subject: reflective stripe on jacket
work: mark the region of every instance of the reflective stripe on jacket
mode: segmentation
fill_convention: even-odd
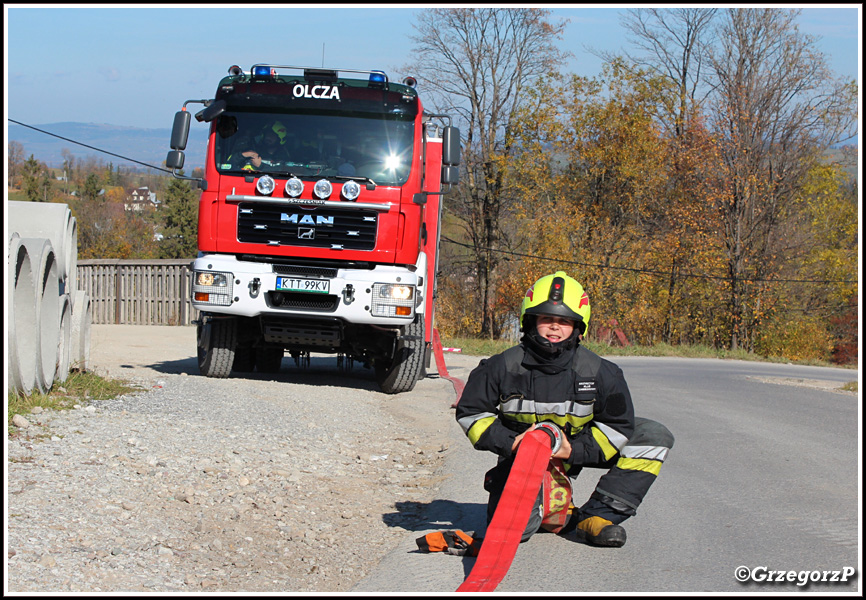
[[[572,455],[566,463],[572,465],[599,464],[612,458],[623,448],[634,430],[634,410],[629,390],[621,370],[617,365],[580,346],[576,349],[572,368],[556,373],[545,373],[525,359],[523,347],[519,345],[482,361],[469,376],[456,409],[456,418],[475,449],[491,451],[501,456],[510,456],[514,438],[536,422],[551,421],[560,426],[572,445]]]

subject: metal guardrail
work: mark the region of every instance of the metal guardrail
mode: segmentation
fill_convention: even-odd
[[[77,268],[78,287],[90,296],[93,324],[171,325],[190,325],[198,316],[199,311],[192,307],[190,296],[192,259],[92,259],[78,261]]]

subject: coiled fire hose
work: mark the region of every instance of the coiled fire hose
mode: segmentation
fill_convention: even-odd
[[[502,494],[486,533],[474,566],[466,580],[458,587],[457,592],[493,592],[509,569],[533,509],[551,457],[562,446],[562,431],[553,423],[540,423],[536,428],[527,432],[520,443]]]

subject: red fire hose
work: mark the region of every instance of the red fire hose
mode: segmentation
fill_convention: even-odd
[[[540,427],[527,432],[520,444],[501,497],[487,530],[473,568],[466,580],[458,587],[457,592],[493,592],[507,572],[512,562],[522,535],[528,522],[545,475],[552,452],[552,446],[560,441],[549,433],[550,429]]]
[[[474,566],[466,580],[458,587],[457,592],[493,592],[509,569],[526,526],[543,481],[551,456],[561,445],[561,431],[554,425],[542,422],[537,428],[527,432],[520,444],[502,494],[486,533]],[[465,382],[449,375],[444,360],[438,330],[433,328],[432,343],[440,376],[451,381],[455,389],[456,397],[453,407],[459,402]]]
[[[460,399],[465,385],[462,380],[450,376],[445,365],[444,357],[438,329],[434,328],[432,334],[432,345],[435,356],[439,376],[450,381],[455,389],[456,398],[454,403],[452,404],[452,408],[456,406]]]

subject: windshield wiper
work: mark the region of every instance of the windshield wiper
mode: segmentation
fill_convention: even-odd
[[[369,190],[370,189],[375,189],[377,185],[375,181],[368,177],[362,176],[355,176],[335,175],[329,177],[338,180],[351,180],[366,183]]]

